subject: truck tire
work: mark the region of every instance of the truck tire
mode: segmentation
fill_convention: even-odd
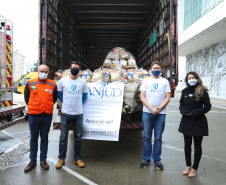
[[[13,114],[12,113],[12,118],[15,119],[19,118],[24,116],[24,115],[23,111],[19,111],[21,112],[17,112]]]

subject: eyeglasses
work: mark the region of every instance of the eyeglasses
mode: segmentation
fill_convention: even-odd
[[[41,73],[48,73],[48,71],[38,71]]]

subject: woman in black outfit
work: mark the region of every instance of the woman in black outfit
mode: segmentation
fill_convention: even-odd
[[[209,112],[211,108],[211,105],[208,93],[208,89],[202,85],[202,81],[199,76],[196,72],[189,72],[186,76],[186,83],[188,87],[183,90],[180,101],[180,106],[179,108],[182,116],[179,128],[179,132],[183,133],[184,137],[185,146],[184,147],[186,163],[187,168],[183,171],[183,175],[188,175],[188,177],[195,177],[197,173],[199,164],[202,154],[202,144],[203,136],[208,136],[208,125],[205,113]],[[194,162],[191,166],[191,154],[192,136],[194,141]]]

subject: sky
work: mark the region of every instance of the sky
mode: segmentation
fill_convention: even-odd
[[[13,23],[13,34],[14,46],[13,44],[14,51],[17,50],[23,55],[25,56],[25,71],[30,70],[30,68],[32,68],[34,63],[38,60],[38,45],[39,23],[39,0],[0,0],[0,15],[4,16],[7,19],[11,20]]]

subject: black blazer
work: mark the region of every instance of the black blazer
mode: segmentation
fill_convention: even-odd
[[[181,98],[180,101],[180,105],[179,109],[182,115],[182,116],[179,128],[179,132],[189,136],[207,136],[209,135],[208,130],[208,123],[206,118],[205,113],[209,112],[211,108],[211,105],[208,93],[205,90],[204,93],[203,98],[202,98],[198,101],[195,100],[195,96],[194,95],[195,91],[195,87],[186,87],[182,92]],[[187,115],[186,116],[187,113],[191,113]]]

